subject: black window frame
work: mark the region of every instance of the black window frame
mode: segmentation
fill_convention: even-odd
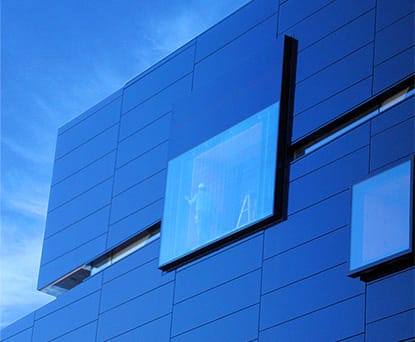
[[[169,263],[158,266],[161,270],[167,272],[189,263],[201,257],[228,245],[285,220],[287,216],[289,179],[289,150],[291,145],[292,129],[292,120],[294,101],[295,81],[297,58],[298,41],[290,36],[284,35],[283,39],[281,87],[279,106],[279,122],[277,142],[277,151],[275,173],[274,202],[273,215],[238,231],[222,238],[174,260]],[[161,220],[161,236],[163,233]]]

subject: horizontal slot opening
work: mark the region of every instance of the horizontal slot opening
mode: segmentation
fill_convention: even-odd
[[[355,128],[372,119],[390,108],[415,95],[415,90],[412,78],[386,94],[379,95],[373,100],[357,108],[349,113],[325,126],[294,144],[291,150],[291,160],[295,160],[301,157],[309,154],[317,150],[349,132]]]
[[[79,267],[60,278],[56,281],[41,290],[43,292],[51,295],[57,297],[69,290],[75,287],[91,276],[102,271],[111,265],[123,259],[134,252],[140,249],[160,237],[160,223],[158,223],[131,238],[109,251],[90,262]]]

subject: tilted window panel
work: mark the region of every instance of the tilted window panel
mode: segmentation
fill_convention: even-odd
[[[276,165],[278,138],[279,103],[275,103],[169,162],[164,213],[162,223],[160,262],[161,267],[213,243],[274,215],[274,194],[276,175]]]

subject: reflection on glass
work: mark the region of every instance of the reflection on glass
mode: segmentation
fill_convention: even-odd
[[[305,148],[304,153],[304,154],[308,154],[331,142],[332,141],[345,134],[362,124],[368,121],[374,117],[379,114],[379,110],[375,109],[361,118],[338,130],[314,144],[310,145],[310,146]]]
[[[351,250],[350,261],[350,270],[352,271],[380,261],[391,256],[411,250],[410,208],[411,204],[410,198],[411,194],[411,162],[408,161],[400,165],[381,173],[354,186],[352,192]]]
[[[303,152],[299,154],[300,156],[304,154],[308,154],[333,141],[339,137],[349,132],[358,126],[374,118],[374,117],[408,98],[415,95],[415,88],[407,88],[403,90],[387,99],[374,109],[369,112],[365,114],[360,118],[335,131],[330,133],[325,137],[306,147]]]
[[[278,119],[279,108],[278,103],[271,106],[216,136],[169,162],[161,239],[160,265],[165,265],[210,243],[273,215]]]
[[[129,255],[153,241],[158,238],[159,238],[160,234],[159,229],[152,227],[141,233],[129,240],[121,246],[115,248],[109,252],[102,256],[96,259],[87,265],[91,271],[91,276],[97,273],[102,271],[118,261],[123,259]]]
[[[409,87],[392,96],[384,101],[380,106],[380,112],[382,112],[390,108],[408,98],[413,95],[414,95],[415,91],[415,89],[413,88],[409,88]]]

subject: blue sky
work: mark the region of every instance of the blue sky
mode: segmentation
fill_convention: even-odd
[[[121,87],[129,80],[235,10],[248,2],[248,0],[82,0],[25,0],[3,0],[1,6],[1,191],[0,270],[0,329],[54,299],[49,296],[36,291],[37,277],[40,259],[57,130],[62,125]]]

